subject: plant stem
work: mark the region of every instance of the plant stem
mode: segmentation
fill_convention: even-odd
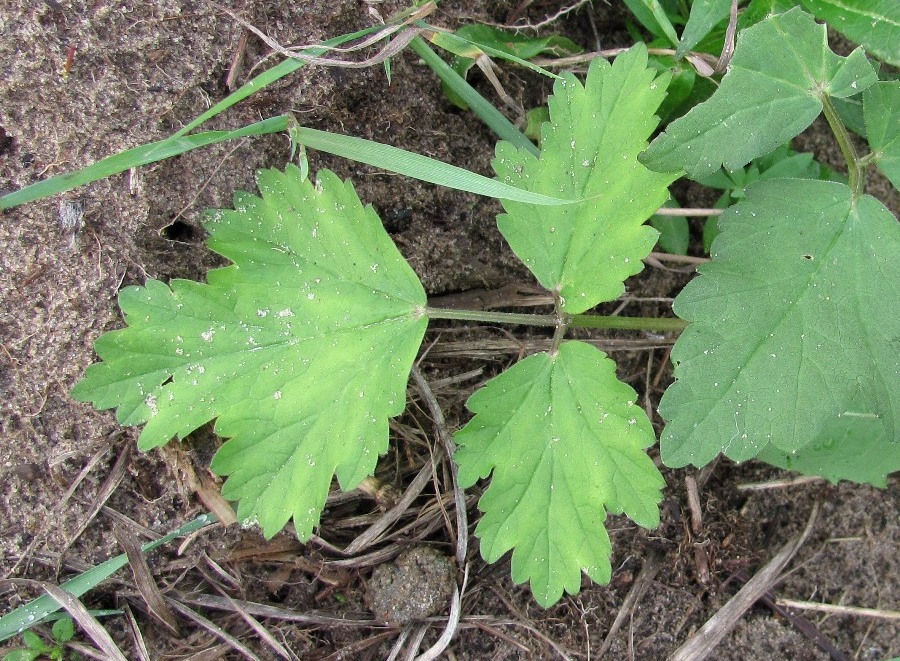
[[[854,201],[863,193],[865,171],[851,141],[849,133],[843,124],[833,104],[827,95],[823,95],[822,100],[825,116],[837,140],[838,144],[847,164],[849,184]]]
[[[687,327],[688,322],[678,318],[631,317],[590,315],[574,315],[571,320],[569,325],[573,328],[612,329],[637,330],[662,332],[673,331],[680,331]]]
[[[687,325],[686,321],[676,318],[631,317],[592,315],[574,315],[568,321],[568,327],[577,328],[642,330],[647,331],[682,331]],[[427,308],[425,312],[430,319],[443,319],[526,325],[548,327],[557,327],[561,322],[555,314],[526,314],[470,310],[461,310],[441,308]]]
[[[706,208],[685,208],[663,207],[654,212],[654,215],[673,216],[708,217],[722,215],[724,209]]]
[[[445,319],[510,324],[551,327],[555,327],[558,322],[556,315],[550,314],[537,314],[511,313],[471,310],[440,308],[434,308],[428,307],[425,312],[428,319]]]

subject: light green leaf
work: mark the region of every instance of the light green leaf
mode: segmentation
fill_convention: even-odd
[[[692,4],[688,20],[677,48],[677,53],[679,57],[694,48],[702,39],[708,35],[713,28],[729,16],[731,0],[695,0]]]
[[[43,654],[43,650],[39,649],[32,649],[15,649],[10,651],[3,656],[3,661],[33,661]]]
[[[794,8],[799,6],[799,0],[750,0],[745,9],[739,13],[738,24],[739,29],[743,29],[759,22],[767,18],[771,15],[784,13]]]
[[[875,161],[878,167],[896,187],[900,189],[900,81],[880,82],[866,90],[863,96],[863,104],[867,135],[870,147],[875,155]]]
[[[766,154],[804,130],[822,112],[822,95],[841,98],[851,96],[876,83],[876,74],[860,48],[845,58],[833,53],[827,46],[825,26],[816,24],[812,17],[797,8],[782,14],[772,16],[739,33],[734,57],[729,71],[712,97],[669,125],[665,133],[655,139],[640,160],[649,167],[659,171],[684,170],[692,178],[708,176],[722,166],[730,170],[741,167],[754,158]],[[778,66],[772,67],[773,53],[778,55]]]
[[[32,650],[42,653],[46,651],[50,651],[52,648],[44,642],[40,636],[31,630],[28,630],[23,633],[23,642]]]
[[[62,617],[53,624],[52,629],[52,633],[54,640],[60,643],[65,643],[72,639],[74,635],[74,623],[71,617]]]
[[[900,3],[896,0],[802,0],[803,7],[852,41],[863,45],[869,53],[894,66],[900,66]]]
[[[316,184],[301,180],[298,168],[290,166],[286,172],[260,171],[258,182],[262,197],[238,192],[234,211],[218,211],[207,224],[210,248],[234,262],[233,266],[209,272],[207,285],[177,279],[168,286],[155,280],[123,290],[119,300],[129,328],[105,334],[95,343],[103,362],[91,367],[72,395],[102,408],[116,407],[121,424],[145,424],[138,445],[145,450],[184,436],[209,420],[216,419],[216,432],[228,440],[213,460],[212,470],[229,477],[223,488],[224,497],[239,501],[238,517],[258,520],[266,536],[274,535],[293,517],[298,537],[305,539],[316,524],[335,472],[345,490],[356,486],[372,469],[388,442],[388,418],[403,412],[407,377],[427,323],[423,315],[426,298],[418,279],[395,247],[371,207],[363,207],[351,185],[325,170]]]
[[[643,269],[641,260],[652,250],[657,232],[643,224],[668,197],[667,186],[675,179],[675,174],[651,172],[637,162],[637,154],[646,147],[646,141],[658,122],[653,113],[664,97],[668,74],[658,77],[652,68],[648,68],[646,47],[638,45],[618,57],[613,65],[599,59],[592,61],[584,86],[570,73],[555,85],[549,104],[551,121],[543,126],[540,157],[504,142],[499,143],[493,166],[500,180],[514,187],[552,197],[585,200],[577,204],[544,208],[503,199],[506,214],[499,217],[498,226],[512,248],[546,288],[561,294],[565,312],[581,313],[603,301],[614,299],[624,291],[623,280]]]
[[[720,233],[713,245],[713,261],[699,268],[701,274],[684,289],[673,304],[677,314],[691,323],[672,349],[676,380],[661,400],[660,413],[668,422],[661,439],[662,460],[669,466],[706,465],[719,451],[740,462],[755,456],[764,448],[789,453],[838,440],[833,432],[836,424],[846,423],[846,438],[859,438],[853,424],[878,424],[886,441],[880,446],[885,458],[898,441],[900,408],[900,224],[875,198],[864,196],[854,202],[849,187],[838,183],[798,179],[763,181],[747,189],[746,200],[728,209],[719,220]],[[852,475],[848,466],[844,478],[870,480],[870,472]],[[889,472],[900,468],[885,461],[878,469]],[[849,456],[857,450],[843,448]]]
[[[529,581],[536,600],[545,607],[557,602],[565,591],[573,595],[580,591],[582,570],[600,584],[610,579],[610,542],[603,524],[607,512],[624,513],[643,527],[655,527],[659,522],[658,506],[664,481],[644,449],[656,442],[653,430],[632,389],[616,379],[615,364],[591,344],[573,341],[563,343],[556,355],[542,353],[528,357],[494,379],[470,397],[466,405],[476,415],[456,436],[460,483],[468,487],[492,472],[491,484],[478,504],[484,514],[476,529],[483,557],[491,563],[512,548],[512,578],[518,583]]]

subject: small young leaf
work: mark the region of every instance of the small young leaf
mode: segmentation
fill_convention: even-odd
[[[825,26],[816,24],[811,16],[796,8],[783,14],[773,16],[740,33],[730,69],[712,97],[669,125],[665,133],[655,139],[640,160],[649,167],[659,171],[684,170],[692,179],[707,176],[722,166],[730,170],[741,167],[754,158],[767,153],[802,132],[822,111],[822,95],[843,98],[860,92],[876,82],[876,74],[860,48],[844,59],[827,48]],[[772,54],[778,54],[778,67],[772,67]]]
[[[688,20],[677,48],[679,58],[692,49],[718,24],[729,16],[731,0],[693,0]]]
[[[659,0],[624,0],[627,7],[646,28],[657,37],[665,37],[673,45],[677,45],[678,41],[677,35],[669,16]]]
[[[59,643],[65,643],[72,639],[74,635],[74,623],[71,617],[62,617],[54,623],[52,627],[52,634],[55,641]]]
[[[874,419],[883,431],[885,458],[891,444],[897,443],[900,424],[900,355],[897,344],[900,328],[900,227],[890,212],[869,195],[853,201],[850,189],[843,184],[809,180],[770,180],[748,188],[745,200],[727,210],[719,220],[721,233],[713,245],[713,261],[699,268],[701,275],[685,287],[673,304],[677,315],[691,322],[672,350],[676,380],[663,396],[659,410],[668,423],[661,438],[662,459],[668,466],[705,465],[720,451],[738,462],[755,456],[766,446],[788,454],[833,440],[834,425],[845,418],[848,426]],[[848,465],[842,477],[870,481],[871,472],[852,473]],[[883,462],[878,471],[900,470],[900,465]],[[846,438],[858,438],[855,430],[847,429]]]
[[[499,216],[498,227],[512,248],[547,289],[561,293],[563,310],[576,314],[622,294],[624,279],[642,270],[642,259],[652,250],[657,232],[642,224],[668,197],[667,186],[675,179],[675,174],[651,172],[637,162],[637,154],[646,147],[646,141],[658,122],[653,114],[664,97],[668,75],[659,76],[647,64],[647,50],[640,44],[618,57],[612,66],[600,58],[592,61],[584,86],[571,73],[556,83],[549,105],[551,121],[543,126],[540,156],[536,158],[526,151],[500,141],[493,166],[500,180],[516,188],[555,197],[585,200],[581,203],[549,208],[504,200],[505,215]]]
[[[852,41],[863,45],[869,53],[894,66],[900,66],[900,3],[895,0],[801,0],[804,8]]]
[[[658,506],[664,481],[644,449],[655,443],[654,431],[642,408],[636,404],[636,392],[616,379],[615,364],[591,344],[572,341],[563,343],[556,355],[543,353],[530,356],[492,380],[469,398],[467,406],[476,415],[456,436],[460,484],[468,486],[492,473],[491,484],[478,503],[484,514],[477,528],[483,557],[491,563],[512,548],[512,578],[518,583],[529,581],[536,600],[545,607],[557,602],[564,591],[574,595],[580,591],[582,570],[600,584],[610,581],[610,541],[603,525],[606,512],[625,513],[640,526],[655,527],[659,522]]]
[[[239,518],[257,519],[267,537],[276,534],[292,516],[299,538],[307,538],[316,523],[335,472],[343,488],[354,488],[371,470],[388,441],[388,418],[403,412],[407,377],[427,323],[422,313],[427,300],[418,279],[395,247],[371,207],[363,207],[351,185],[324,170],[316,184],[301,180],[298,168],[290,165],[285,173],[263,170],[257,178],[262,197],[236,193],[234,211],[218,211],[207,224],[210,248],[231,260],[234,265],[208,273],[208,285],[178,279],[169,286],[155,280],[123,290],[119,300],[129,328],[102,335],[95,348],[104,362],[91,366],[72,394],[101,408],[117,407],[121,424],[145,424],[138,445],[146,450],[185,435],[214,418],[218,435],[229,439],[214,458],[212,469],[229,477],[223,488],[224,497],[239,501]]]
[[[22,635],[25,643],[29,650],[38,652],[40,654],[48,651],[52,649],[49,645],[46,644],[40,636],[33,631],[27,629]]]
[[[658,243],[662,250],[671,254],[686,255],[688,250],[690,236],[688,222],[686,216],[656,215],[651,218],[650,223],[659,233]],[[679,208],[678,202],[670,200],[665,203],[665,208]]]
[[[900,189],[900,81],[895,80],[890,82],[880,82],[866,90],[862,97],[868,142],[875,155],[875,161],[878,167],[896,187]]]

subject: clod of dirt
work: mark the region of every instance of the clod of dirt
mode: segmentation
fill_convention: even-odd
[[[446,607],[455,584],[453,563],[450,558],[427,546],[416,546],[401,553],[394,562],[381,565],[375,569],[369,582],[365,598],[368,606],[378,619],[396,624],[403,624],[412,620],[421,619],[434,615]]]

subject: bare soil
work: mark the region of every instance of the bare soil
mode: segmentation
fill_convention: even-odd
[[[147,279],[198,278],[221,260],[205,248],[200,213],[204,208],[228,206],[234,189],[253,190],[253,172],[260,167],[283,167],[289,152],[284,135],[209,148],[3,213],[0,222],[0,575],[59,582],[119,552],[127,539],[148,541],[205,512],[212,477],[204,469],[219,440],[198,433],[178,451],[133,452],[135,429],[120,429],[112,415],[73,401],[68,393],[95,356],[91,344],[102,332],[122,325],[115,301],[119,288]],[[668,470],[662,524],[656,531],[640,530],[624,519],[610,518],[614,574],[609,587],[585,583],[581,592],[544,611],[509,576],[508,559],[488,567],[471,543],[461,624],[446,659],[589,659],[597,657],[618,613],[629,608],[605,658],[666,659],[794,535],[803,529],[815,502],[822,510],[774,596],[897,611],[900,607],[900,492],[896,475],[885,489],[815,482],[756,491],[745,485],[791,477],[768,466],[721,461],[711,471]],[[169,0],[150,3],[7,0],[0,4],[0,188],[6,192],[171,134],[228,93],[225,81],[244,28],[211,3]],[[452,557],[455,542],[448,474],[425,406],[412,388],[409,410],[393,427],[394,442],[370,495],[356,492],[331,498],[316,539],[303,547],[287,532],[267,542],[256,529],[216,528],[149,555],[150,574],[163,592],[201,613],[262,658],[279,658],[246,619],[222,606],[222,595],[283,610],[252,612],[294,659],[385,658],[402,635],[414,640],[418,628],[380,622],[367,609],[366,586],[405,549],[423,546]],[[494,141],[488,129],[444,99],[433,75],[406,52],[394,60],[390,86],[380,66],[362,70],[306,68],[211,122],[210,128],[230,128],[291,111],[305,125],[379,140],[488,174]],[[432,296],[535,284],[495,230],[496,202],[421,184],[321,154],[310,154],[313,169],[327,167],[353,180],[362,199],[373,204]],[[801,612],[837,652],[827,654],[782,616],[758,603],[714,650],[713,659],[886,659],[900,654],[900,622],[881,619]],[[452,429],[466,421],[465,400],[475,387],[545,339],[541,332],[510,338],[504,331],[443,323],[428,333],[423,368]],[[291,2],[233,0],[228,6],[282,44],[309,44],[372,24],[374,10],[388,16],[404,3],[346,0]],[[176,613],[177,635],[152,613],[127,569],[83,598],[90,609],[129,608],[151,659],[248,658],[196,621]],[[671,378],[667,355],[673,339],[608,333],[591,336],[619,362],[619,376],[635,387],[652,413]],[[588,47],[630,45],[619,8],[596,2],[558,21],[553,27]],[[439,459],[434,475],[410,508],[385,534],[349,554],[339,553],[379,517],[433,455]],[[470,19],[504,22],[519,2],[445,1],[433,21],[450,28]],[[627,284],[631,297],[673,297],[690,276],[650,267]],[[503,85],[525,107],[538,104],[550,90],[547,82],[504,66]],[[124,615],[102,619],[128,658],[142,658]],[[800,142],[832,165],[841,162],[834,144],[815,126]],[[36,596],[30,589],[0,581],[0,614]],[[702,525],[692,529],[685,487],[687,477],[698,477]],[[237,80],[242,83],[267,50],[252,36]],[[670,314],[666,302],[629,302],[628,314]],[[446,606],[427,621],[423,647],[435,641],[446,620]],[[535,21],[555,13],[564,3],[534,2],[525,17]],[[896,192],[874,177],[871,190],[897,212]],[[709,203],[697,190],[676,189],[684,205]],[[468,498],[470,520],[478,520],[475,490]],[[76,48],[68,76],[63,75],[70,47]]]

